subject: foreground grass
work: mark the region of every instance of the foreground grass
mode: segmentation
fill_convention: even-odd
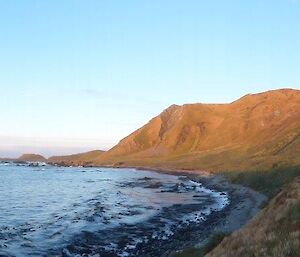
[[[288,214],[288,220],[292,222],[300,222],[300,199],[295,205],[291,206]]]
[[[300,257],[300,181],[300,177],[294,179],[292,183],[290,183],[278,194],[273,198],[261,212],[242,229],[233,233],[222,241],[214,250],[207,255],[207,257],[233,257],[231,256],[240,257]],[[293,168],[289,176],[284,176],[283,179],[290,179],[292,174],[296,174]],[[276,175],[279,175],[275,172],[275,176],[274,183],[278,183]]]
[[[244,172],[246,171],[238,172],[226,172],[220,173],[223,175],[233,183],[241,184],[263,193],[270,198],[274,197],[277,194],[281,191],[284,186],[292,181],[296,177],[300,176],[300,166],[294,166],[296,167],[277,168],[272,170],[262,171],[258,171]]]
[[[294,257],[299,257],[300,241],[300,199],[296,203],[292,203],[285,215],[283,210],[277,209],[283,215],[278,221],[267,227],[265,232],[260,232],[263,234],[260,238],[259,242],[253,243],[252,247],[246,247],[248,242],[244,242],[240,241],[236,238],[229,240],[227,244],[224,244],[225,248],[223,254],[229,257],[231,250],[238,248],[244,253],[240,256],[260,256],[281,257],[285,256]],[[233,183],[241,184],[263,193],[269,197],[270,199],[277,195],[284,187],[286,185],[300,175],[300,166],[294,166],[296,167],[279,168],[275,168],[271,170],[262,171],[240,172],[226,172],[222,173],[227,179]],[[209,241],[207,245],[202,248],[192,248],[186,249],[181,252],[171,255],[171,257],[202,257],[213,250],[217,246],[218,246],[226,235],[222,234],[217,234]],[[255,231],[252,236],[255,242]],[[276,209],[276,205],[274,205],[271,209]],[[258,231],[262,226],[257,226]],[[217,254],[211,256],[222,256]],[[287,201],[284,196],[283,201]]]

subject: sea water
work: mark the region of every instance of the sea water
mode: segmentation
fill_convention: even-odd
[[[142,248],[157,241],[172,240],[172,236],[178,228],[205,221],[212,211],[221,211],[229,202],[227,192],[218,192],[204,187],[199,183],[191,180],[184,176],[177,176],[154,172],[130,169],[64,167],[58,167],[41,164],[34,165],[27,163],[0,162],[0,256],[136,256],[136,247]]]

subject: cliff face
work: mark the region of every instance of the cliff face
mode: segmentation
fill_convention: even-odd
[[[293,183],[286,186],[284,190],[280,193],[251,221],[243,228],[223,240],[213,251],[206,255],[206,257],[236,257],[269,256],[280,257],[287,256],[294,257],[299,256],[300,242],[300,178],[296,178]]]
[[[114,148],[102,155],[95,158],[93,162],[98,165],[109,164],[141,166],[153,166],[190,169],[203,169],[215,171],[226,170],[268,168],[287,165],[300,164],[300,157],[297,153],[300,149],[300,90],[282,89],[251,95],[247,95],[230,104],[189,104],[181,106],[173,105],[154,118],[141,128],[122,140]]]
[[[17,159],[17,160],[22,161],[40,162],[46,162],[47,160],[46,158],[41,155],[35,154],[24,154]]]

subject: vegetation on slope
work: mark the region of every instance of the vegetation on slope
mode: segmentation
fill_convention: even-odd
[[[271,91],[253,95],[248,95],[230,104],[189,104],[181,106],[173,105],[167,109],[144,126],[122,140],[112,149],[95,159],[95,164],[102,165],[158,167],[177,169],[206,170],[214,172],[228,170],[232,171],[245,170],[263,170],[300,164],[300,157],[298,153],[300,149],[300,90],[284,89]]]
[[[206,257],[251,257],[255,256],[276,257],[281,257],[285,256],[294,257],[299,257],[300,241],[300,178],[296,178],[293,182],[288,184],[257,216],[242,229],[225,238],[213,251],[206,255]]]
[[[46,158],[41,155],[37,154],[24,154],[17,159],[19,161],[24,161],[39,162],[45,162],[47,161]]]
[[[261,171],[224,172],[223,175],[228,178],[231,182],[245,185],[263,193],[271,199],[277,195],[276,200],[272,200],[265,208],[262,212],[265,212],[263,219],[273,219],[266,210],[271,210],[281,215],[279,220],[265,226],[265,231],[263,232],[265,236],[263,243],[260,244],[254,243],[251,249],[246,249],[248,242],[236,242],[238,236],[229,236],[226,240],[227,244],[221,246],[217,248],[223,250],[216,253],[212,257],[252,256],[257,257],[263,256],[276,257],[290,256],[289,257],[299,256],[300,238],[300,179],[294,179],[300,176],[300,166],[286,168],[279,168]],[[189,248],[173,255],[170,257],[202,257],[211,251],[218,246],[226,235],[224,234],[215,234],[205,247],[199,248]],[[250,235],[249,240],[255,240],[255,230],[259,231],[259,226],[250,223],[245,229],[241,229],[241,234],[250,229],[253,231],[253,239]],[[279,202],[283,205],[291,205],[286,208],[276,206],[275,202]],[[236,248],[241,250],[243,254],[239,255],[235,255]],[[294,180],[293,184],[289,184]]]
[[[282,190],[284,186],[291,182],[294,178],[300,176],[300,166],[294,166],[292,167],[288,167],[284,168],[280,167],[269,170],[265,170],[232,172],[222,172],[223,175],[232,182],[237,184],[241,184],[245,186],[249,187],[266,195],[271,199],[273,197]]]
[[[89,152],[76,154],[63,156],[55,156],[51,157],[47,160],[49,164],[50,163],[53,163],[63,165],[68,165],[68,166],[72,165],[81,166],[79,165],[85,166],[92,165],[94,160],[98,157],[104,153],[104,151],[99,150],[95,150]]]
[[[203,170],[217,172],[226,170],[233,171],[245,171],[268,170],[300,165],[300,122],[300,90],[286,89],[280,89],[252,95],[247,95],[229,104],[200,104],[172,105],[145,125],[122,140],[110,150],[104,153],[86,153],[78,155],[55,157],[51,157],[48,161],[65,163],[69,165],[81,165],[85,163],[96,165],[105,165],[123,167],[128,166],[184,170]]]

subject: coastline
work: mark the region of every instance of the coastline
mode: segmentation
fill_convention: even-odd
[[[189,235],[181,234],[181,237],[186,237],[194,238],[178,247],[180,245],[179,241],[183,241],[181,238],[176,242],[171,243],[173,250],[162,253],[161,257],[168,257],[175,253],[179,253],[183,250],[191,247],[200,248],[207,244],[212,237],[216,234],[229,234],[240,229],[250,221],[260,211],[263,204],[268,201],[268,197],[263,194],[252,189],[239,184],[234,184],[228,181],[224,176],[215,174],[214,173],[202,170],[190,170],[161,167],[121,166],[116,167],[114,166],[100,166],[104,168],[117,168],[121,169],[126,168],[130,168],[138,170],[145,170],[179,176],[185,176],[189,179],[196,182],[201,183],[204,187],[212,190],[228,192],[230,203],[223,210],[210,214],[207,220],[202,224],[196,225],[196,230],[194,227]]]
[[[160,173],[186,177],[184,178],[199,183],[206,188],[213,191],[226,192],[229,199],[229,204],[225,206],[222,210],[214,211],[208,216],[204,222],[197,223],[193,223],[189,226],[183,229],[178,229],[168,241],[162,240],[153,245],[145,245],[141,244],[138,248],[135,256],[140,256],[149,257],[154,256],[169,257],[174,253],[178,253],[188,248],[200,248],[206,245],[213,236],[217,234],[229,234],[241,228],[249,221],[260,211],[260,207],[269,199],[266,196],[247,187],[237,184],[233,184],[227,180],[224,176],[201,170],[194,170],[178,169],[163,167],[154,167],[114,166],[115,165],[107,166],[94,165],[88,167],[99,168],[105,168],[130,169],[150,171]],[[184,211],[183,207],[177,207],[179,212]],[[67,166],[52,163],[48,165],[63,166]],[[83,167],[79,165],[74,165],[71,167]],[[141,252],[143,248],[145,251]]]
[[[262,194],[242,185],[230,183],[225,177],[207,171],[199,170],[193,170],[177,169],[164,167],[120,166],[109,165],[105,166],[92,166],[99,168],[110,168],[143,170],[179,176],[185,176],[192,181],[199,182],[206,188],[211,190],[228,192],[230,203],[220,211],[214,212],[211,213],[205,222],[193,225],[184,231],[179,231],[170,239],[168,243],[164,242],[162,246],[158,245],[160,257],[168,257],[174,253],[178,253],[187,248],[194,247],[198,248],[202,247],[216,234],[229,234],[241,228],[255,216],[260,210],[262,205],[268,200],[267,196]],[[152,249],[147,249],[147,254],[142,256],[152,256]],[[156,255],[157,251],[154,250]]]
[[[232,184],[223,177],[219,175],[214,175],[208,172],[202,173],[191,171],[187,172],[183,171],[179,173],[173,171],[169,173],[162,170],[156,170],[154,171],[177,175],[181,175],[186,176],[193,181],[200,182],[204,187],[212,190],[228,192],[230,203],[222,210],[217,212],[213,212],[208,219],[193,232],[193,236],[197,240],[192,240],[183,247],[174,251],[168,252],[164,255],[165,257],[169,256],[173,253],[180,252],[185,249],[191,247],[200,248],[207,244],[212,237],[217,234],[230,234],[233,232],[238,230],[248,223],[261,209],[261,207],[268,199],[266,196],[247,187],[237,184]]]

